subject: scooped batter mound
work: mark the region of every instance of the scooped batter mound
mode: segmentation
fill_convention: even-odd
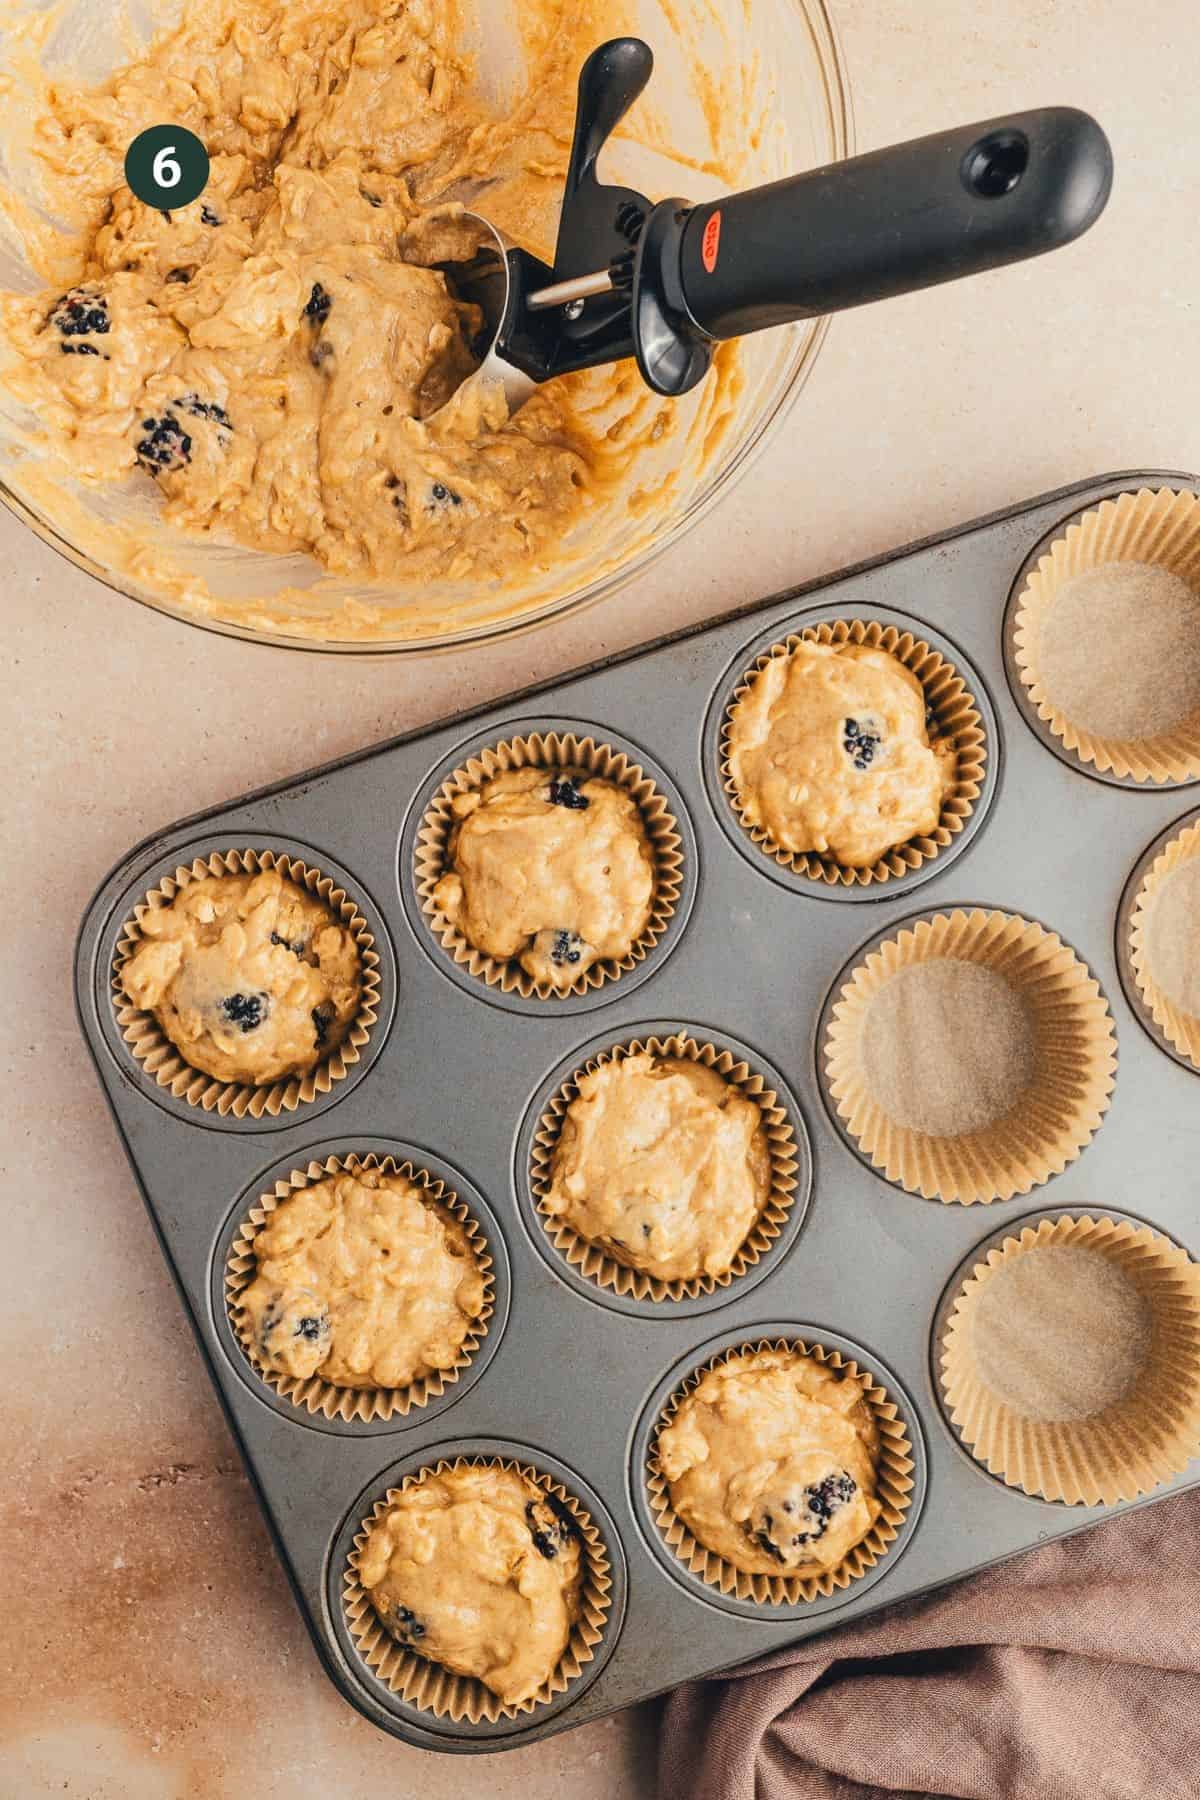
[[[545,1211],[628,1266],[667,1282],[727,1272],[766,1203],[771,1183],[770,1155],[760,1107],[719,1074],[690,1059],[642,1053],[603,1064],[579,1078],[554,1154],[552,1182],[544,1201]]]
[[[446,850],[450,868],[433,890],[437,906],[477,950],[501,962],[516,961],[538,983],[563,992],[598,961],[623,958],[646,930],[654,894],[655,868],[642,817],[634,797],[613,782],[568,771],[528,768],[501,772],[478,789],[459,794],[451,804],[455,819]]]
[[[560,1663],[579,1614],[583,1556],[578,1531],[566,1510],[554,1505],[543,1489],[518,1471],[495,1466],[467,1466],[429,1475],[402,1492],[371,1529],[359,1561],[360,1579],[382,1624],[403,1646],[455,1672],[480,1680],[508,1706],[535,1696]]]
[[[805,1577],[836,1567],[869,1533],[882,1509],[877,1497],[878,1432],[859,1377],[836,1373],[795,1349],[749,1352],[709,1370],[659,1435],[658,1452],[673,1507],[700,1543],[744,1572]]]
[[[924,692],[917,677],[888,651],[851,644],[832,646],[801,641],[788,656],[775,656],[755,677],[731,710],[728,765],[745,818],[786,851],[827,854],[844,867],[867,868],[892,848],[936,828],[945,796],[955,780],[955,745],[929,733]]]
[[[535,0],[519,21],[531,53],[530,92],[501,120],[480,100],[455,5],[401,0],[187,0],[180,25],[97,90],[55,80],[33,142],[54,211],[80,219],[78,240],[53,262],[72,276],[34,298],[7,296],[0,317],[9,350],[5,378],[89,480],[153,482],[171,524],[268,552],[304,552],[338,576],[498,580],[549,563],[586,510],[627,472],[642,439],[638,431],[598,434],[587,424],[586,379],[552,382],[510,420],[501,394],[457,385],[476,364],[482,318],[457,298],[437,264],[469,256],[474,242],[460,219],[462,193],[542,255],[550,248],[580,60],[608,31],[601,0],[585,0],[564,19],[561,0]],[[167,214],[143,205],[123,183],[123,151],[142,128],[167,120],[195,131],[212,155],[210,184],[198,201]],[[629,373],[605,372],[610,388]]]
[[[260,1085],[309,1071],[343,1042],[360,1007],[361,964],[353,934],[335,920],[325,903],[272,869],[254,875],[208,877],[188,883],[168,906],[148,909],[138,921],[143,942],[120,971],[121,987],[134,1006],[150,1011],[189,1065],[221,1081]]]
[[[470,1329],[484,1308],[485,1284],[464,1228],[453,1217],[426,1202],[421,1187],[407,1178],[367,1169],[313,1183],[282,1202],[252,1241],[258,1274],[240,1299],[258,1353],[270,1367],[302,1381],[316,1374],[336,1386],[401,1388],[455,1364]]]

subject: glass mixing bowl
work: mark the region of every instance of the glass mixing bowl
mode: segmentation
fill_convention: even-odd
[[[632,579],[714,505],[763,448],[797,396],[818,355],[826,322],[816,321],[756,334],[738,346],[739,374],[714,401],[711,378],[680,402],[673,428],[639,455],[635,490],[614,496],[563,549],[555,566],[502,591],[448,581],[435,592],[334,578],[301,555],[283,556],[185,535],[164,521],[152,482],[139,473],[118,484],[85,485],[37,439],[36,421],[0,387],[0,498],[44,540],[111,587],[148,606],[216,631],[282,645],[344,651],[428,650],[496,636],[601,599]],[[697,201],[851,154],[852,122],[845,70],[824,0],[751,0],[720,10],[708,0],[627,0],[621,26],[648,39],[657,59],[648,92],[605,155],[604,175],[656,198],[672,192]],[[36,199],[20,107],[28,39],[18,24],[37,24],[39,66],[101,80],[179,6],[174,0],[10,0],[0,46],[0,287],[29,293],[45,285],[32,269],[3,198]],[[516,78],[512,0],[478,0],[475,49],[488,91],[499,101]],[[136,554],[114,551],[127,532],[131,544],[152,531],[156,563],[173,571],[167,584],[138,573]]]

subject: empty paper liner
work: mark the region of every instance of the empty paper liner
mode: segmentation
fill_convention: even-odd
[[[923,640],[893,626],[861,619],[811,625],[765,650],[745,672],[731,696],[721,725],[720,770],[723,787],[738,821],[753,843],[783,868],[822,884],[838,886],[878,884],[912,872],[936,857],[964,827],[980,795],[986,767],[988,748],[981,716],[964,681],[952,664]],[[787,850],[750,816],[736,782],[730,760],[733,712],[767,664],[790,655],[801,641],[836,647],[853,644],[890,653],[920,681],[925,695],[930,734],[953,744],[956,753],[955,779],[943,801],[939,821],[933,833],[909,839],[864,868],[846,867],[827,854]]]
[[[635,1039],[587,1059],[555,1093],[540,1118],[530,1151],[530,1185],[538,1217],[554,1247],[574,1269],[603,1287],[623,1296],[669,1302],[711,1294],[733,1282],[761,1260],[779,1236],[795,1197],[797,1161],[795,1137],[785,1109],[761,1076],[731,1052],[682,1034],[666,1038]],[[554,1154],[569,1107],[578,1094],[578,1079],[604,1065],[643,1053],[691,1061],[717,1073],[759,1107],[771,1164],[771,1187],[763,1208],[726,1272],[668,1281],[628,1267],[602,1247],[581,1236],[568,1222],[547,1212],[544,1202],[551,1185]]]
[[[1157,784],[1183,783],[1200,777],[1200,500],[1190,492],[1142,490],[1105,501],[1070,526],[1039,560],[1018,599],[1013,640],[1017,670],[1041,721],[1081,761],[1118,778]]]
[[[226,1261],[224,1291],[232,1330],[254,1371],[276,1394],[306,1412],[349,1422],[367,1422],[403,1416],[445,1393],[470,1363],[488,1329],[494,1310],[493,1259],[481,1226],[458,1195],[441,1180],[408,1161],[372,1154],[328,1157],[296,1169],[256,1199],[232,1240]],[[304,1379],[276,1369],[259,1356],[250,1320],[240,1300],[259,1272],[253,1243],[283,1201],[308,1186],[344,1172],[354,1175],[368,1169],[400,1177],[420,1187],[424,1203],[457,1222],[465,1234],[485,1286],[481,1313],[472,1321],[453,1365],[433,1371],[404,1387],[353,1388],[332,1384],[317,1373]]]
[[[1147,1226],[1104,1218],[1060,1217],[1029,1226],[986,1254],[959,1292],[940,1345],[940,1384],[950,1418],[974,1457],[1008,1485],[1049,1501],[1093,1505],[1129,1501],[1181,1473],[1200,1451],[1200,1270],[1183,1249]]]
[[[1153,1018],[1173,1047],[1200,1071],[1200,821],[1173,836],[1154,861],[1137,896],[1130,928],[1130,957],[1137,986]]]
[[[875,1169],[910,1192],[948,1202],[989,1202],[1028,1192],[1073,1162],[1101,1124],[1115,1081],[1116,1039],[1106,999],[1087,966],[1057,935],[1014,914],[976,910],[923,918],[874,950],[855,968],[833,1008],[823,1051],[829,1093],[840,1120]]]
[[[221,853],[215,852],[178,867],[145,894],[121,929],[112,971],[112,993],[117,1022],[130,1053],[159,1087],[203,1110],[236,1119],[274,1117],[328,1092],[359,1061],[379,1014],[380,960],[369,925],[351,897],[328,876],[292,856],[268,850],[236,849]],[[222,1081],[189,1065],[151,1012],[132,1005],[121,985],[121,971],[143,942],[141,923],[149,911],[166,906],[192,881],[225,875],[252,875],[272,869],[320,899],[342,926],[352,933],[358,948],[361,989],[359,1010],[345,1039],[310,1070],[258,1086]]]
[[[356,1534],[343,1579],[343,1602],[346,1625],[356,1649],[370,1673],[403,1702],[443,1719],[475,1725],[528,1716],[564,1692],[593,1658],[603,1635],[612,1600],[612,1577],[609,1556],[600,1532],[581,1502],[549,1475],[513,1459],[464,1457],[439,1461],[410,1475],[381,1498]],[[521,1473],[567,1510],[577,1529],[583,1554],[579,1612],[565,1653],[554,1673],[536,1694],[519,1704],[505,1705],[480,1679],[456,1674],[397,1642],[382,1625],[358,1576],[358,1561],[372,1526],[401,1492],[425,1478],[468,1466],[502,1468]]]
[[[489,986],[525,998],[553,999],[588,993],[638,965],[659,942],[680,898],[683,869],[681,838],[667,800],[649,776],[626,753],[576,734],[551,731],[514,737],[475,754],[442,783],[427,810],[418,833],[415,856],[416,889],[423,912],[435,936],[452,959]],[[434,891],[439,881],[450,869],[450,837],[456,821],[452,809],[455,797],[479,788],[504,771],[541,767],[561,778],[601,778],[624,788],[638,805],[654,866],[650,914],[644,930],[623,957],[597,960],[568,987],[561,989],[534,980],[514,958],[504,962],[476,948],[439,906]]]
[[[677,1560],[692,1574],[725,1595],[766,1605],[795,1605],[829,1597],[875,1566],[888,1553],[912,1499],[914,1466],[907,1429],[894,1402],[869,1373],[836,1350],[799,1340],[754,1340],[720,1353],[695,1369],[664,1404],[651,1439],[645,1474],[648,1501],[657,1529]],[[670,1424],[680,1404],[712,1368],[771,1350],[794,1352],[813,1358],[852,1379],[862,1378],[864,1397],[875,1423],[879,1438],[876,1497],[882,1508],[868,1535],[837,1566],[816,1576],[750,1574],[701,1544],[673,1508],[669,1485],[659,1465],[657,1444],[660,1433]]]

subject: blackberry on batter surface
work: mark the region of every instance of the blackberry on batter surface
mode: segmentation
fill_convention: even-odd
[[[553,940],[550,950],[550,959],[556,966],[575,965],[580,961],[583,941],[578,934],[567,929],[556,929],[553,934]]]
[[[188,465],[191,459],[192,439],[169,409],[161,418],[149,417],[141,420],[141,428],[145,434],[135,446],[135,454],[142,467],[155,478],[162,472],[174,472]]]
[[[525,1516],[535,1548],[546,1560],[554,1560],[576,1534],[576,1527],[568,1512],[552,1495],[542,1501],[529,1501],[525,1508]]]
[[[570,810],[586,810],[590,804],[589,798],[581,792],[577,778],[568,776],[551,780],[548,786],[548,797],[551,804],[564,807]]]
[[[233,427],[229,414],[221,405],[215,402],[203,400],[193,392],[179,397],[171,403],[173,408],[178,408],[192,416],[213,422],[226,431],[232,431]]]
[[[268,997],[264,994],[250,994],[235,993],[222,999],[220,1003],[221,1011],[228,1022],[236,1025],[244,1034],[256,1029],[263,1023],[269,1012]]]
[[[320,283],[313,284],[309,298],[303,310],[303,316],[317,326],[323,325],[329,315],[332,305],[332,298]]]
[[[785,1561],[785,1552],[799,1550],[823,1537],[833,1517],[858,1492],[856,1483],[847,1471],[838,1471],[803,1489],[798,1499],[786,1498],[756,1511],[748,1530],[753,1542],[768,1555],[781,1563]]]
[[[393,1635],[402,1643],[413,1643],[426,1636],[426,1628],[410,1608],[399,1604],[385,1620]]]
[[[63,337],[107,334],[112,329],[105,296],[95,288],[78,287],[70,290],[56,301],[49,315],[48,323],[56,327]]]
[[[843,728],[843,747],[857,769],[864,772],[872,766],[883,742],[882,734],[877,730],[870,729],[869,725],[852,718],[846,718]]]

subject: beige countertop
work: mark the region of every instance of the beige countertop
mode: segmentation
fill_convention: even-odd
[[[0,1800],[65,1793],[93,1800],[215,1800],[403,1794],[627,1800],[652,1793],[653,1718],[648,1709],[588,1726],[527,1750],[467,1761],[426,1755],[383,1736],[351,1711],[321,1674],[267,1542],[76,1031],[69,956],[78,918],[97,880],[134,841],[175,817],[572,665],[1095,472],[1137,466],[1200,467],[1200,234],[1195,227],[1194,14],[1185,0],[1116,7],[1093,0],[1027,0],[1002,10],[949,0],[883,8],[873,0],[834,0],[854,89],[860,148],[1033,104],[1073,103],[1095,111],[1113,138],[1118,178],[1109,211],[1090,237],[1052,258],[836,320],[814,376],[770,454],[701,527],[615,602],[496,648],[415,661],[305,656],[247,646],[174,624],[111,594],[43,546],[6,514],[0,520],[7,779],[0,869],[4,887],[3,1121],[0,1154],[6,1200],[0,1329],[5,1356],[2,1562],[7,1599],[0,1624]]]

